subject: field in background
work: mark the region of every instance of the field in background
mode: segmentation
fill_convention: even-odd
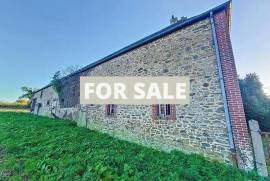
[[[255,180],[259,179],[254,172],[249,174],[242,172],[235,168],[218,162],[212,162],[207,160],[201,156],[193,154],[189,155],[176,151],[169,153],[159,151],[117,139],[101,133],[78,127],[70,122],[40,117],[25,113],[20,113],[0,112],[0,180],[10,179],[13,180],[109,180]]]
[[[0,112],[20,112],[27,113],[31,111],[28,109],[12,109],[4,108],[0,108]]]
[[[30,110],[30,108],[29,101],[25,100],[19,100],[16,102],[11,103],[5,102],[1,102],[0,100],[0,112],[29,112]]]

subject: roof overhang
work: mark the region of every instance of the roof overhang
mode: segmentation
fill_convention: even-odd
[[[77,75],[85,71],[95,67],[110,60],[128,52],[134,49],[139,47],[156,40],[167,35],[183,28],[190,25],[207,18],[210,17],[210,13],[216,14],[217,13],[224,10],[226,11],[227,18],[228,22],[227,24],[230,30],[231,22],[231,0],[230,0],[201,14],[187,19],[186,21],[173,24],[161,30],[142,39],[119,50],[89,65],[82,68],[77,71],[62,78],[63,80],[69,78],[69,77]],[[51,86],[51,84],[48,84],[48,85],[36,91],[35,93],[47,88]]]

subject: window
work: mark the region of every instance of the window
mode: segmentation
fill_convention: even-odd
[[[50,105],[50,101],[48,99],[47,104],[48,107]]]
[[[116,105],[112,104],[108,104],[110,105],[106,105],[106,115],[109,116],[114,116],[116,113]]]
[[[164,117],[172,115],[171,114],[171,110],[170,112],[171,106],[170,104],[164,104],[166,105],[162,104],[157,106],[159,107],[158,111],[158,115],[161,117]]]
[[[168,120],[175,120],[176,118],[176,112],[175,105],[171,104],[161,104],[159,105],[152,105],[152,116],[153,120],[163,119]]]
[[[41,99],[43,95],[43,91],[41,91],[40,96]]]

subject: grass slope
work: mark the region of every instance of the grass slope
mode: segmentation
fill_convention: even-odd
[[[243,173],[232,167],[215,162],[210,162],[198,155],[186,155],[180,152],[165,153],[110,137],[110,136],[86,129],[77,127],[73,124],[66,122],[32,115],[24,113],[14,113],[0,112],[0,180],[8,179],[15,180],[148,180],[250,180],[258,179],[254,173],[250,174]]]

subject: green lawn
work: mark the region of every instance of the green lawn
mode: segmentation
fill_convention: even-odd
[[[110,137],[110,136],[86,129],[77,127],[71,123],[32,115],[25,113],[20,113],[0,112],[0,180],[10,179],[13,180],[143,180],[147,181],[152,180],[253,180],[258,179],[254,173],[250,174],[246,174],[234,168],[215,162],[210,162],[198,155],[186,155],[180,152],[165,153]]]

